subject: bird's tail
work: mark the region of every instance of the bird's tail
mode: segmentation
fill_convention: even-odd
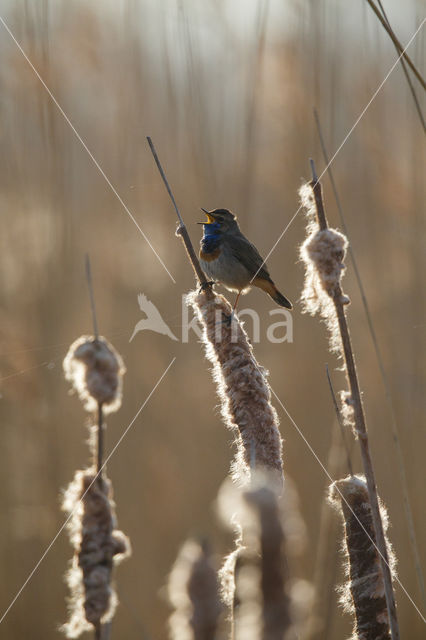
[[[292,303],[283,295],[279,292],[275,285],[271,280],[267,280],[263,278],[255,278],[252,284],[260,288],[266,292],[278,305],[284,307],[288,309],[292,309]]]

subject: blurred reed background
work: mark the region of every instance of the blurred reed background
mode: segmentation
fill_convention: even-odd
[[[100,332],[118,348],[127,366],[122,410],[108,418],[107,451],[112,448],[173,357],[177,360],[109,462],[108,475],[113,481],[120,525],[132,541],[133,557],[121,567],[117,577],[120,605],[114,620],[113,637],[166,639],[166,579],[181,544],[190,535],[207,535],[218,553],[232,548],[232,538],[218,525],[213,503],[230,464],[229,434],[221,423],[210,372],[194,333],[186,344],[152,332],[141,332],[128,342],[140,314],[136,296],[141,291],[154,302],[175,335],[182,337],[182,295],[194,286],[193,276],[175,231],[175,217],[144,137],[153,138],[195,245],[200,237],[200,208],[228,207],[238,214],[242,229],[265,256],[299,206],[297,191],[303,177],[310,178],[308,158],[314,157],[319,171],[324,167],[312,109],[318,110],[329,155],[333,154],[396,59],[395,48],[365,2],[349,3],[335,0],[243,1],[209,0],[92,2],[1,0],[0,13],[176,280],[172,281],[63,118],[4,27],[0,24],[1,345],[0,541],[2,576],[0,587],[1,616],[64,521],[59,494],[87,458],[86,433],[78,400],[69,396],[60,365],[74,336],[92,331],[83,255],[90,252]],[[334,161],[333,169],[383,355],[398,422],[418,540],[425,539],[424,490],[426,358],[424,136],[406,81],[398,65]],[[265,338],[272,304],[262,292],[253,291],[241,302],[262,314],[261,341],[256,347],[256,358],[270,370],[270,383],[322,461],[327,462],[335,417],[324,368],[327,361],[338,389],[343,380],[328,350],[324,328],[294,305],[294,343],[273,345]],[[422,605],[409,542],[385,393],[351,265],[343,286],[353,301],[349,318],[362,385],[380,494],[388,508],[400,579],[417,604]],[[58,626],[66,620],[64,572],[71,553],[67,536],[62,533],[0,626],[1,638],[61,638]],[[296,572],[312,581],[317,551],[320,513],[329,481],[290,422],[279,409],[286,471],[298,488],[309,541]],[[302,290],[303,270],[297,259],[305,223],[299,214],[267,262],[278,285],[295,303]],[[404,44],[423,20],[423,2],[388,0],[385,4],[391,24]],[[423,623],[398,585],[396,590],[402,638],[423,638]],[[351,620],[338,609],[336,592],[330,591],[330,640],[350,634]],[[423,27],[408,52],[421,69],[425,56],[425,31]],[[330,225],[339,226],[339,218],[327,177],[323,178]],[[338,541],[329,541],[338,567]],[[361,468],[354,452],[355,471]]]

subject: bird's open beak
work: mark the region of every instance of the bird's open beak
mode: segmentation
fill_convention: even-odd
[[[201,210],[206,214],[207,218],[207,222],[198,222],[198,224],[204,224],[202,225],[209,224],[213,224],[215,221],[214,217],[205,209],[201,207]]]

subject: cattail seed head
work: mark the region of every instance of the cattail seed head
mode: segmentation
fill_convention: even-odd
[[[220,600],[217,573],[213,565],[209,545],[205,542],[201,544],[193,540],[188,540],[181,549],[170,574],[168,582],[169,599],[175,610],[169,621],[170,639],[175,640],[214,640],[223,606]]]
[[[304,287],[301,298],[304,311],[313,315],[319,314],[325,321],[330,333],[330,342],[332,350],[339,351],[341,343],[333,300],[338,296],[343,304],[349,304],[349,298],[342,293],[341,286],[341,281],[345,270],[344,261],[348,244],[346,236],[334,229],[320,229],[316,216],[315,200],[311,184],[303,184],[299,191],[302,205],[305,209],[307,221],[306,230],[307,236],[300,248],[300,257],[305,267],[305,276]]]
[[[282,443],[278,427],[279,423],[277,414],[271,403],[271,392],[266,377],[266,373],[257,362],[245,331],[236,317],[232,315],[232,307],[222,295],[216,295],[210,300],[203,292],[194,291],[187,296],[187,302],[194,308],[203,327],[203,339],[207,357],[213,363],[213,374],[221,404],[222,417],[225,423],[236,435],[237,453],[232,466],[233,478],[246,485],[250,478],[250,470],[254,468],[264,469],[272,472],[275,478],[274,483],[279,491],[282,486]]]
[[[104,412],[109,413],[117,411],[121,407],[122,391],[122,379],[125,372],[125,367],[121,356],[109,342],[103,337],[95,338],[91,336],[81,336],[71,345],[63,363],[65,378],[70,381],[87,411],[93,412],[97,409],[98,404],[102,404]]]
[[[276,491],[272,490],[269,475],[258,471],[252,477],[250,489],[242,490],[228,481],[224,482],[218,495],[218,509],[221,520],[236,531],[236,548],[226,559],[220,574],[225,602],[233,613],[236,640],[245,640],[261,638],[268,640],[295,640],[306,612],[300,605],[299,595],[302,591],[305,602],[312,599],[312,588],[304,582],[303,590],[300,581],[290,580],[287,565],[287,557],[301,552],[301,546],[293,544],[296,530],[304,537],[300,521],[300,515],[291,513],[297,503],[294,494],[286,501],[286,486],[282,497],[278,498]]]
[[[366,481],[363,476],[349,476],[330,485],[329,500],[342,512],[345,529],[344,550],[346,557],[347,582],[341,591],[341,602],[345,609],[354,616],[355,621],[354,625],[353,640],[390,640],[391,636],[387,609],[381,560],[377,549],[372,516]],[[396,560],[389,542],[385,536],[389,564],[393,576],[395,573]],[[385,535],[388,527],[388,518],[385,508],[381,504],[380,509]]]
[[[74,479],[64,494],[63,510],[72,515],[68,525],[71,542],[75,551],[71,567],[66,577],[70,592],[69,608],[70,612],[69,621],[63,626],[63,630],[68,638],[76,638],[84,631],[112,619],[117,603],[117,596],[111,584],[111,577],[113,566],[130,554],[130,542],[121,531],[116,530],[115,506],[111,496],[111,483],[90,470],[76,472]]]

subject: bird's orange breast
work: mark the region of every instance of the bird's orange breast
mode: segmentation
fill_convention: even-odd
[[[201,248],[199,255],[200,259],[201,259],[207,262],[210,262],[217,259],[219,257],[220,253],[220,248],[218,248],[213,251],[208,253],[204,252]]]

